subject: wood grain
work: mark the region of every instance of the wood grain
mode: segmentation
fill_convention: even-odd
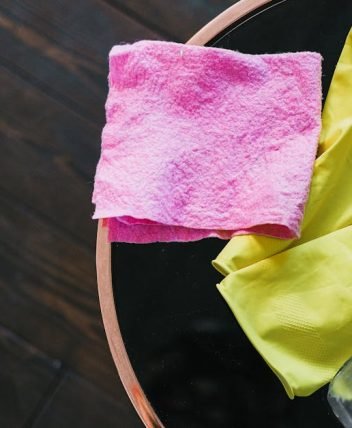
[[[0,214],[0,256],[2,260],[2,267],[0,271],[0,323],[13,330],[50,355],[63,360],[70,366],[115,396],[124,394],[113,368],[102,328],[101,318],[97,301],[94,266],[94,255],[83,246],[73,245],[70,237],[58,230],[21,203],[0,192],[1,209]]]
[[[0,325],[0,426],[8,428],[18,428],[28,423],[41,405],[44,396],[45,398],[59,381],[61,365],[60,361],[50,359],[30,344],[22,340]]]
[[[105,3],[94,0],[57,1],[3,0],[0,6],[0,22],[1,36],[6,49],[1,50],[0,62],[11,71],[79,114],[86,118],[100,128],[104,119],[104,104],[107,88],[107,60],[108,52],[114,44],[146,38],[154,39],[160,36]]]
[[[7,160],[2,167],[0,187],[14,196],[18,195],[22,201],[37,211],[45,214],[46,218],[62,230],[66,230],[75,238],[91,248],[94,225],[90,218],[92,207],[90,200],[96,160],[99,152],[99,129],[95,126],[91,125],[73,114],[60,104],[44,95],[21,79],[5,70],[0,77],[0,83],[3,87],[2,96],[8,108],[2,112],[0,132],[3,146],[2,151]],[[55,198],[48,196],[56,194]]]
[[[90,383],[75,374],[70,372],[66,373],[57,389],[32,426],[34,428],[68,428],[73,427],[95,428],[99,427],[108,428],[137,428],[142,427],[142,423],[138,419],[137,415],[129,412],[123,404],[118,402],[103,394]]]
[[[137,417],[123,400],[117,400],[104,393],[90,382],[65,367],[62,361],[51,359],[32,345],[0,325],[0,426],[5,428],[34,427],[58,427],[71,428],[83,426],[87,428],[94,428],[98,426],[111,427],[121,426],[129,428],[142,426]]]
[[[104,0],[111,4],[119,8],[137,20],[149,24],[147,25],[160,33],[167,39],[181,42],[185,42],[196,32],[207,23],[236,2],[236,0],[181,0],[164,2],[166,0],[147,0],[143,1],[137,0]]]
[[[100,134],[104,119],[104,105],[107,88],[107,54],[114,43],[159,37],[156,33],[107,4],[93,0],[76,2],[60,1],[4,1],[0,4],[0,34],[7,47],[0,52],[2,98],[0,127],[2,158],[0,173],[0,198],[1,202],[0,223],[0,252],[2,256],[0,271],[0,322],[55,358],[61,359],[127,405],[127,399],[113,367],[103,331],[97,299],[94,248],[96,225],[90,218],[92,213],[91,194],[95,168],[100,149]]]

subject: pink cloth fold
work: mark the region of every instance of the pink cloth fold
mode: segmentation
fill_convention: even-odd
[[[313,52],[255,55],[249,55],[222,49],[184,45],[168,42],[142,41],[131,45],[114,46],[110,53],[109,92],[106,104],[106,123],[102,135],[102,150],[96,173],[93,200],[96,206],[94,218],[108,218],[110,240],[140,243],[160,241],[188,241],[211,237],[228,239],[237,234],[256,233],[282,238],[299,237],[299,228],[307,198],[320,129],[321,105],[321,55]]]

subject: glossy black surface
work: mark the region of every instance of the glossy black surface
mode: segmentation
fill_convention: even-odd
[[[331,428],[341,426],[330,411],[326,398],[326,388],[307,398],[288,399],[280,383],[249,342],[214,286],[222,277],[211,267],[210,262],[226,244],[223,240],[207,239],[196,243],[139,245],[113,245],[113,276],[116,305],[123,338],[135,372],[155,410],[166,427],[189,428],[226,427]],[[321,52],[324,58],[323,69],[323,91],[325,96],[339,55],[352,21],[352,0],[286,0],[223,33],[209,44],[249,53],[266,53],[292,51],[315,50]]]

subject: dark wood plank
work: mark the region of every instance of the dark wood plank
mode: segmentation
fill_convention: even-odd
[[[72,373],[67,373],[57,389],[54,395],[43,410],[33,425],[33,428],[75,428],[79,427],[90,428],[95,428],[99,427],[108,428],[142,428],[142,423],[140,422],[136,413],[129,412],[126,407],[103,394],[91,384],[80,377]]]
[[[103,122],[103,117],[100,124],[87,120],[69,109],[59,101],[46,94],[12,71],[2,67],[1,72],[2,98],[4,102],[1,106],[1,121],[8,126],[3,131],[14,129],[17,134],[21,132],[27,143],[31,143],[36,148],[57,155],[59,150],[74,158],[78,170],[83,174],[89,174],[94,166],[99,152],[101,126]]]
[[[133,17],[134,19],[144,23],[164,35],[165,38],[176,41],[185,42],[196,32],[213,18],[236,2],[236,0],[179,0],[175,1],[155,0],[104,0]]]
[[[0,25],[8,47],[2,54],[2,61],[5,68],[1,74],[2,95],[0,132],[2,145],[1,184],[0,250],[4,262],[0,271],[0,320],[52,356],[59,358],[110,393],[117,399],[128,402],[111,360],[102,325],[96,290],[95,261],[95,242],[96,224],[90,219],[93,209],[90,201],[95,167],[99,155],[101,126],[104,120],[103,106],[106,90],[106,55],[112,44],[121,40],[123,34],[130,38],[153,37],[153,33],[110,7],[93,1],[87,1],[78,8],[71,2],[5,2],[1,3]]]
[[[0,426],[6,428],[18,428],[25,425],[32,417],[36,413],[37,409],[59,382],[61,362],[57,360],[50,359],[33,346],[19,338],[10,331],[1,326],[0,328]]]
[[[0,52],[0,62],[13,72],[21,76],[70,108],[100,126],[104,118],[104,104],[107,87],[107,55],[113,44],[145,38],[160,38],[160,36],[107,4],[95,0],[65,1],[57,1],[3,0],[0,6],[0,33],[2,41],[7,48]]]
[[[0,322],[8,328],[16,332],[48,354],[63,361],[116,397],[124,397],[125,393],[120,383],[108,349],[98,304],[95,281],[94,252],[89,253],[85,247],[73,246],[66,234],[48,224],[21,203],[0,192],[0,255],[2,262],[0,272]]]
[[[65,230],[78,240],[86,244],[94,251],[95,225],[90,219],[93,209],[91,202],[91,194],[96,162],[99,154],[100,129],[77,116],[55,101],[44,95],[27,83],[5,71],[0,75],[0,83],[3,89],[2,94],[6,109],[2,108],[0,129],[3,154],[7,161],[2,163],[0,188],[14,195],[21,195],[21,200],[38,212],[43,213],[47,219],[61,229]],[[16,173],[13,172],[16,165]]]
[[[109,390],[114,393],[117,384],[120,394],[122,390],[117,381],[105,340],[97,298],[94,251],[96,225],[90,218],[92,207],[90,202],[95,164],[91,152],[84,147],[92,136],[99,142],[99,131],[93,132],[95,128],[73,114],[60,104],[43,95],[36,89],[9,74],[2,73],[2,83],[8,108],[3,113],[4,122],[1,126],[4,162],[1,171],[2,207],[0,225],[2,250],[8,269],[1,272],[2,285],[0,304],[3,308],[0,318],[12,328],[50,354],[63,359],[91,378],[95,378]],[[38,125],[38,109],[44,109],[43,127]],[[72,132],[76,137],[70,149],[65,137],[66,132],[67,139]],[[22,315],[13,319],[14,305],[13,301]],[[21,102],[12,102],[11,93],[16,101],[22,98]],[[33,331],[39,332],[33,338]],[[93,177],[88,181],[84,176]],[[14,167],[18,173],[14,174]]]
[[[143,23],[139,23],[112,7],[106,2],[99,0],[77,0],[73,2],[65,0],[48,1],[42,0],[33,1],[29,0],[2,0],[1,5],[2,10],[19,20],[21,24],[28,25],[40,34],[51,40],[56,44],[94,63],[102,63],[111,46],[115,43],[133,41],[141,37],[156,37],[159,35],[154,31],[149,29]]]

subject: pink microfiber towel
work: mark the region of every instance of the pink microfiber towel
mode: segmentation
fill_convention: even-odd
[[[96,206],[94,218],[108,218],[110,240],[140,243],[160,241],[188,241],[211,237],[228,239],[237,234],[256,233],[282,238],[297,238],[309,187],[320,129],[321,103],[321,55],[313,52],[255,55],[244,54],[223,49],[193,46],[168,42],[142,41],[131,45],[114,46],[110,53],[109,93],[106,105],[107,122],[102,132],[102,151],[96,174],[93,201]]]

